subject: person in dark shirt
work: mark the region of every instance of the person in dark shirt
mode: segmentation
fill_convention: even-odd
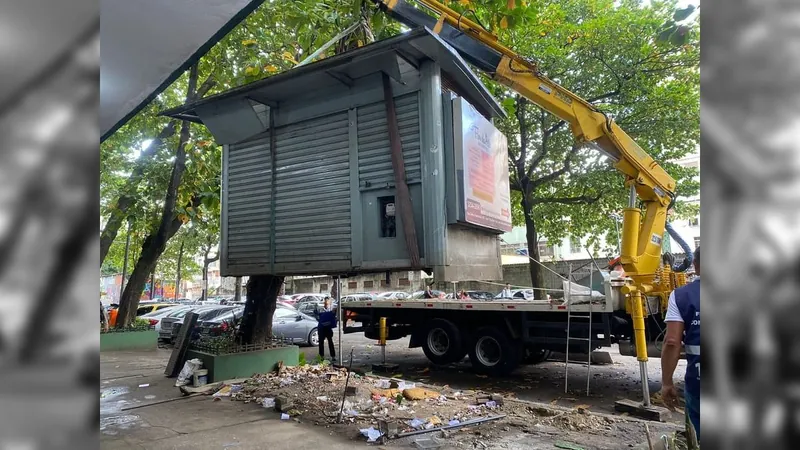
[[[324,358],[324,346],[326,338],[328,342],[331,359],[335,358],[335,347],[333,341],[333,330],[337,325],[337,320],[336,313],[331,307],[331,300],[329,296],[324,299],[323,308],[317,312],[318,324],[319,346],[319,353],[320,357]]]

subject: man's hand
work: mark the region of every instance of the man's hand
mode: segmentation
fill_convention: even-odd
[[[673,383],[663,383],[661,392],[664,403],[669,407],[673,408],[677,406],[678,400],[677,391]]]
[[[109,330],[109,326],[106,322],[104,325],[103,323],[103,328],[104,332],[108,332]]]

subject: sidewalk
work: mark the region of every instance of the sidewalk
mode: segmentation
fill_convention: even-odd
[[[305,449],[352,449],[358,436],[337,436],[320,426],[280,420],[278,414],[255,405],[227,400],[213,401],[210,396],[184,397],[174,385],[175,379],[166,378],[163,373],[170,351],[159,350],[151,352],[121,352],[101,353],[101,427],[100,445],[102,449],[248,449],[282,448]],[[170,400],[164,403],[151,403]]]

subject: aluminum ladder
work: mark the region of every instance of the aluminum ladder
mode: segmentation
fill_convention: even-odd
[[[586,366],[587,370],[586,389],[586,395],[590,396],[591,365],[592,347],[592,336],[593,332],[592,325],[592,315],[593,311],[592,292],[593,271],[594,267],[590,265],[589,288],[589,312],[577,312],[572,309],[572,288],[571,290],[573,276],[572,269],[572,265],[570,262],[569,267],[567,291],[565,292],[567,303],[566,357],[565,358],[565,394],[568,393],[569,378],[568,377],[570,361],[569,357],[570,345],[571,341],[587,342],[587,357]],[[579,322],[588,322],[588,337],[573,337],[571,333],[571,327],[573,319]],[[576,361],[576,363],[583,363]]]

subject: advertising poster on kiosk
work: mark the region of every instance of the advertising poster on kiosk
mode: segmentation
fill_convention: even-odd
[[[463,196],[465,212],[464,220],[471,224],[483,227],[507,232],[512,230],[509,180],[507,139],[492,123],[481,115],[472,105],[458,97],[454,102],[454,114],[460,113],[460,130],[456,128],[455,133],[460,133],[462,148],[455,151],[462,151],[463,163]]]

